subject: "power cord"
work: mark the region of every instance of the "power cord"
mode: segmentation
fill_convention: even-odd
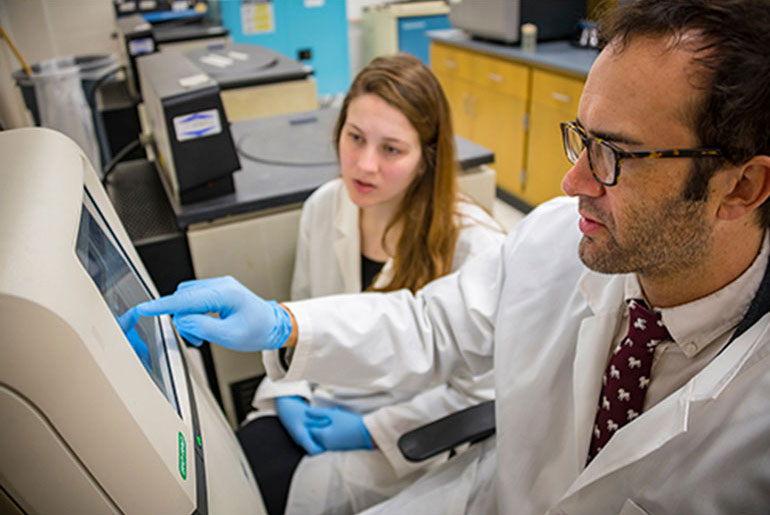
[[[105,165],[102,170],[102,177],[101,181],[103,185],[107,185],[107,180],[109,176],[114,170],[117,165],[121,161],[134,150],[140,146],[144,146],[150,144],[153,140],[152,134],[144,134],[132,141],[117,152],[110,162]]]

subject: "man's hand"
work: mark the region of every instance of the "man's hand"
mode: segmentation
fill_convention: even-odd
[[[136,309],[141,316],[152,316],[171,314],[178,332],[193,345],[199,345],[205,340],[238,351],[251,351],[274,350],[284,345],[292,333],[293,325],[289,312],[274,301],[265,301],[230,276],[181,282],[175,292],[171,295],[139,304]],[[220,318],[212,317],[206,313],[216,313]]]

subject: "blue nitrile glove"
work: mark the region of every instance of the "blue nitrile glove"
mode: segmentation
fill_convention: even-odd
[[[139,315],[135,307],[128,310],[119,317],[117,319],[122,330],[146,369],[151,369],[151,359],[148,348],[144,341],[142,340],[135,327],[139,319]]]
[[[145,316],[155,316],[172,313],[174,323],[182,336],[195,346],[206,340],[237,351],[252,351],[271,350],[279,348],[287,341],[292,329],[292,323],[289,314],[274,301],[265,301],[230,276],[181,282],[175,292],[171,295],[139,304],[136,308],[139,314]],[[205,313],[217,313],[219,318],[212,317]]]
[[[365,425],[361,416],[355,413],[339,408],[332,408],[312,407],[307,409],[306,414],[309,420],[307,424],[310,433],[314,439],[327,450],[375,449],[370,434]]]
[[[307,423],[306,411],[309,407],[308,403],[300,396],[283,396],[275,399],[275,404],[279,419],[287,431],[296,443],[301,446],[311,455],[322,453],[324,450],[313,438],[310,434],[305,424]]]

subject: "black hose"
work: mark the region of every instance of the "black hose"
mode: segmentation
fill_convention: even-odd
[[[103,83],[121,71],[126,71],[126,65],[121,65],[114,69],[107,72],[101,76],[91,85],[87,94],[87,102],[91,109],[95,112],[96,108],[96,94],[99,89]]]
[[[103,167],[101,180],[103,185],[106,185],[108,176],[112,173],[118,163],[126,157],[131,152],[142,144],[142,138],[137,138],[121,149],[112,159],[108,164]]]

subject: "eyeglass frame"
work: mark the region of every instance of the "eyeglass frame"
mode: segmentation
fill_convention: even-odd
[[[571,128],[579,135],[586,151],[592,175],[596,181],[605,186],[616,186],[618,181],[622,159],[650,159],[673,158],[719,157],[723,155],[721,149],[715,148],[701,148],[658,150],[629,151],[621,149],[611,142],[601,138],[588,136],[584,128],[576,121],[561,122],[562,141],[566,157],[571,164],[576,164],[580,155],[579,153],[574,161],[570,158],[570,151],[568,147],[568,132]],[[615,160],[615,167],[612,182],[607,182],[598,177],[592,162],[590,148],[591,142],[595,142],[610,149]]]

